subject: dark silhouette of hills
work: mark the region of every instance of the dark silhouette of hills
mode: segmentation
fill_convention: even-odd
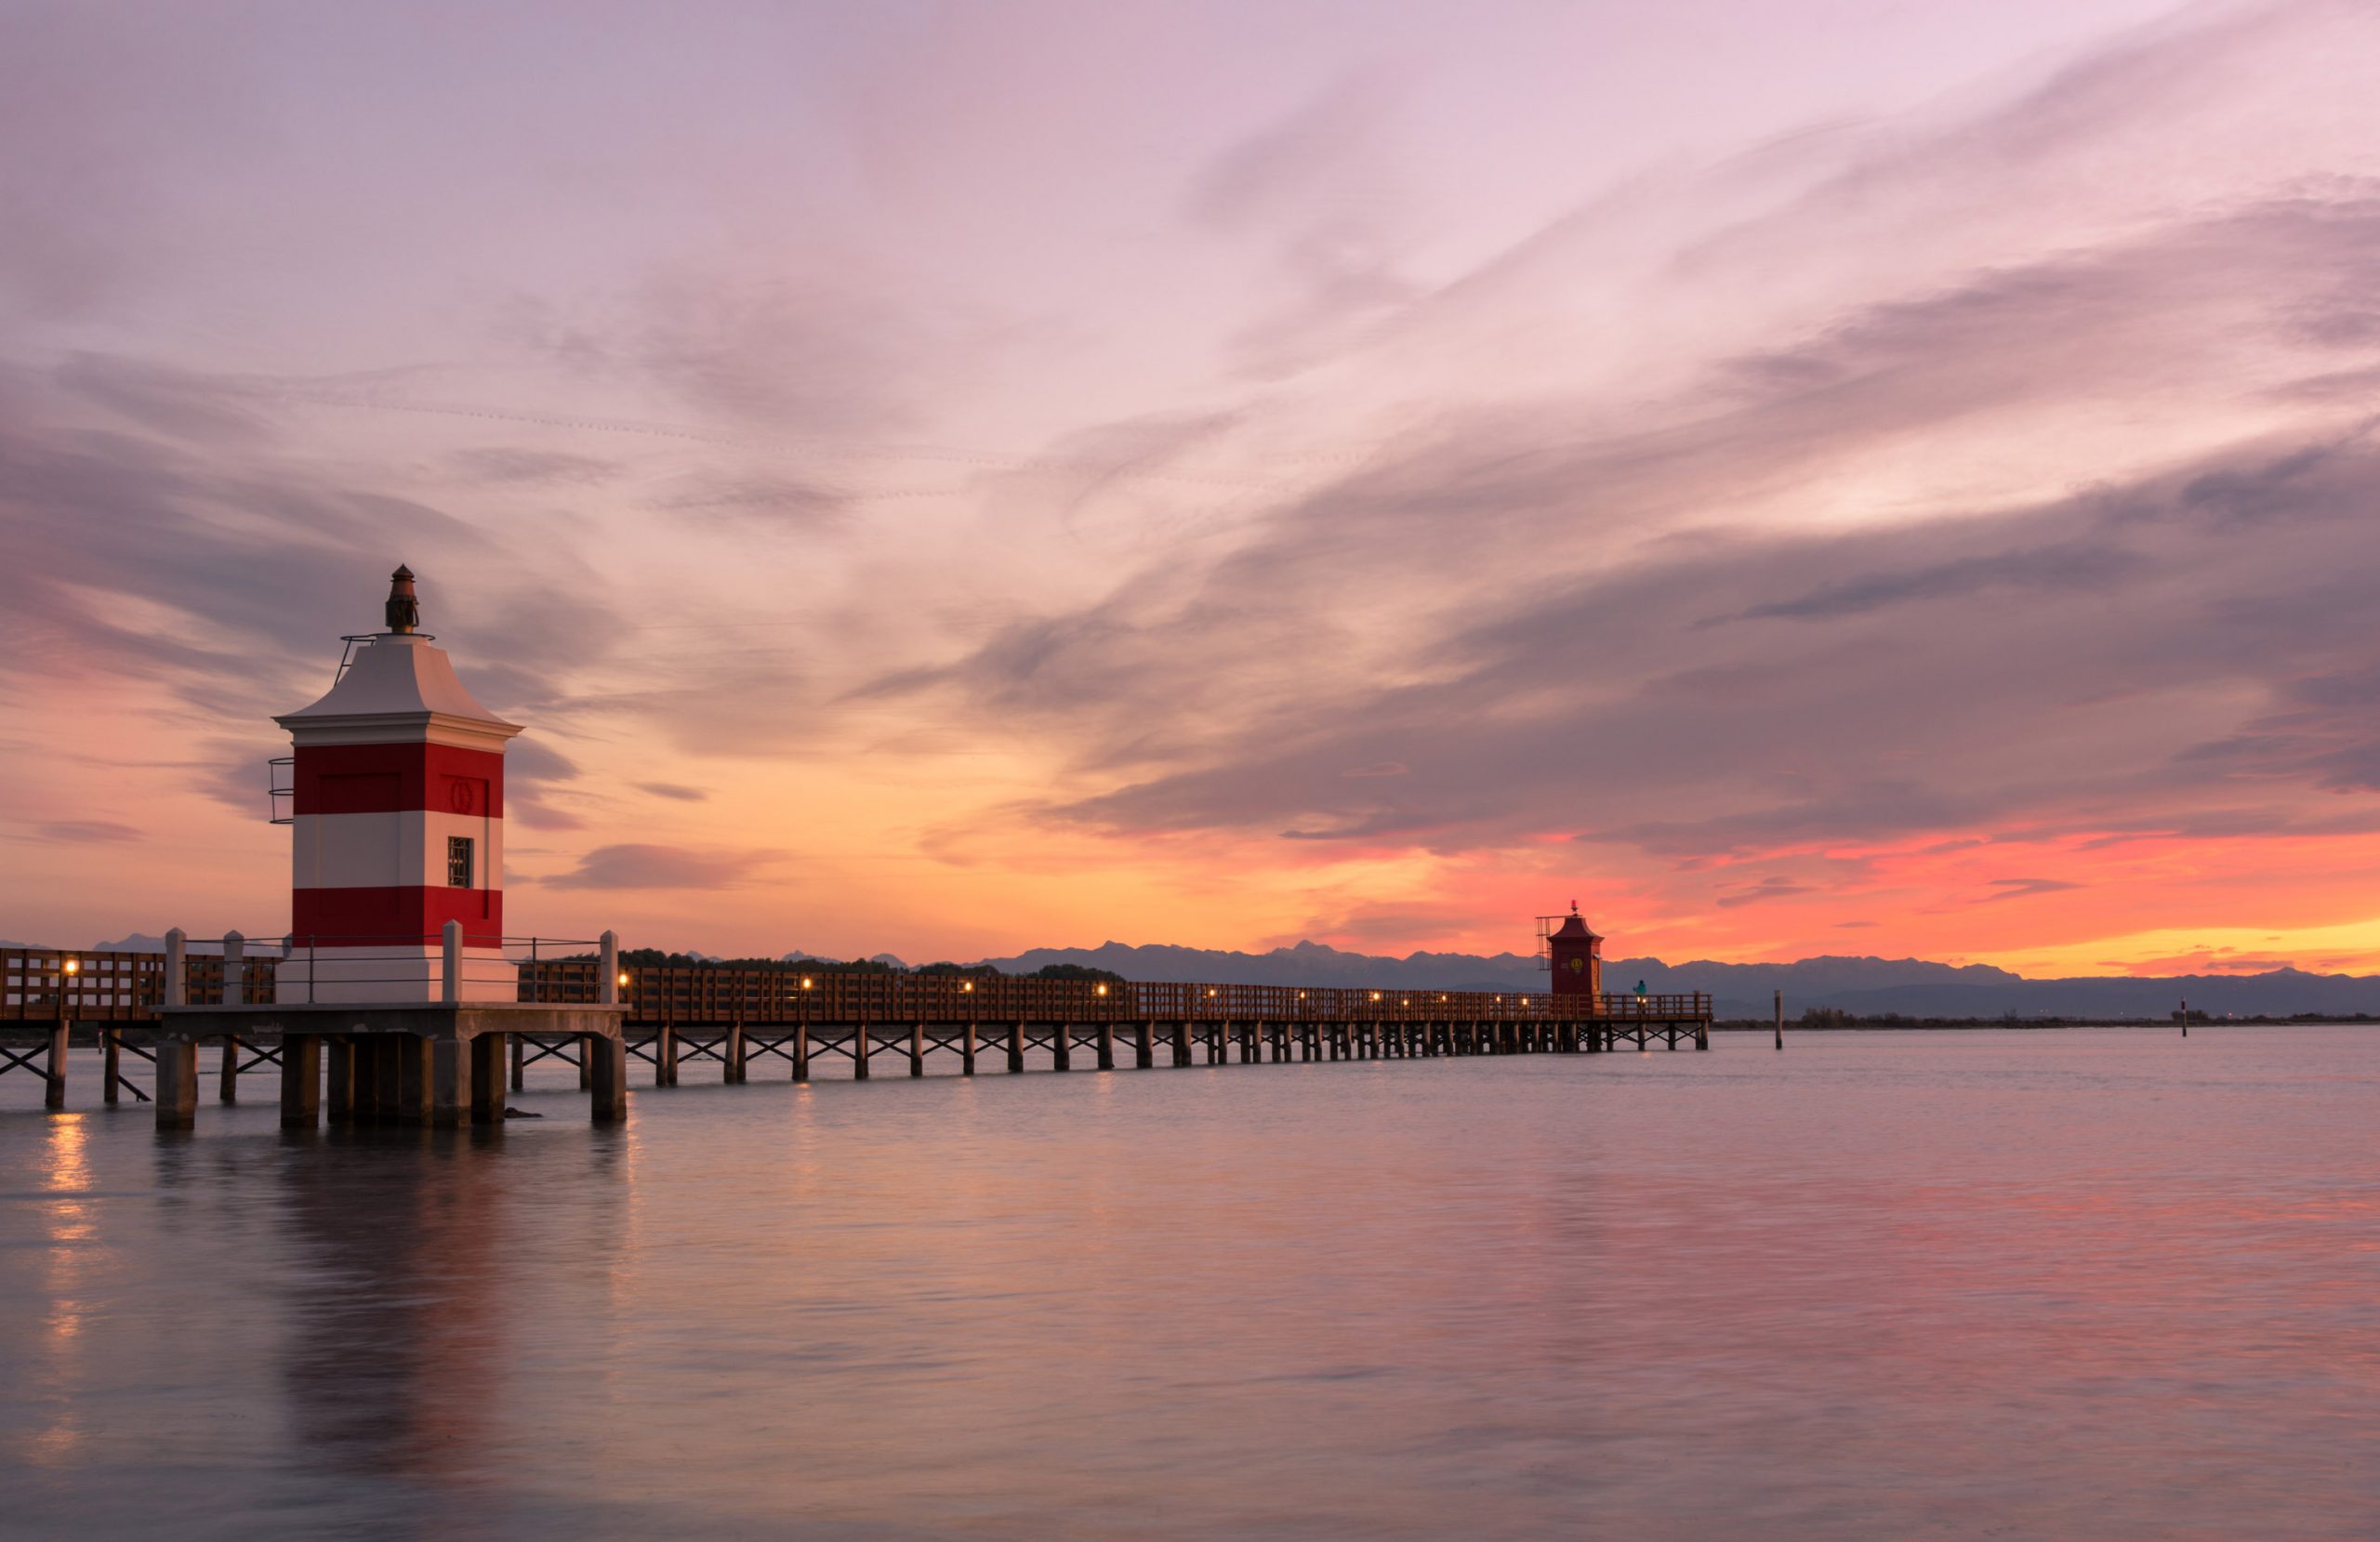
[[[2311,974],[2293,969],[2246,975],[2030,979],[1990,966],[1863,956],[1820,956],[1786,964],[1668,963],[1648,957],[1607,960],[1606,988],[1625,992],[1642,979],[1650,992],[1707,992],[1721,1017],[1765,1018],[1780,988],[1791,1016],[1811,1008],[1838,1008],[1859,1017],[1891,1013],[1915,1017],[2149,1017],[2169,1014],[2187,997],[2192,1009],[2218,1016],[2380,1013],[2380,977]],[[1488,956],[1417,952],[1401,958],[1363,955],[1307,942],[1261,954],[1108,942],[1094,949],[1043,948],[983,962],[1009,972],[1029,972],[1049,964],[1074,964],[1106,969],[1131,980],[1513,991],[1545,988],[1547,978],[1533,956],[1509,953]]]

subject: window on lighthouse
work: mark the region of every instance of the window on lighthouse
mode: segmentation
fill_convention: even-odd
[[[473,837],[450,837],[447,845],[449,887],[468,889],[473,887],[475,869]]]

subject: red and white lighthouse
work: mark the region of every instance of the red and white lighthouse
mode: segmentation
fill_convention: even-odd
[[[1568,916],[1541,918],[1540,929],[1544,939],[1544,959],[1552,973],[1552,992],[1557,995],[1599,996],[1602,993],[1602,944],[1606,939],[1593,932],[1580,915],[1575,902]],[[1559,919],[1558,927],[1548,924]]]
[[[420,632],[413,573],[402,566],[393,573],[383,632],[362,638],[329,693],[307,707],[274,719],[292,735],[293,887],[290,951],[277,968],[281,1001],[389,1003],[434,1001],[442,995],[443,929],[459,922],[463,943],[460,1000],[513,1000],[517,986],[502,963],[503,771],[506,743],[523,730],[489,713],[460,682],[445,652]]]

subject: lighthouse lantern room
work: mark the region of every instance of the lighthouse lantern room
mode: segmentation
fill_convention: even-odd
[[[460,1000],[515,1000],[516,985],[502,955],[503,772],[506,746],[522,727],[499,719],[470,694],[431,637],[421,633],[413,573],[401,565],[392,575],[384,631],[361,638],[330,692],[309,706],[274,718],[293,738],[293,883],[291,934],[276,980],[281,1002],[392,1003],[436,1001],[442,994],[443,932],[448,921],[459,923],[464,946]]]

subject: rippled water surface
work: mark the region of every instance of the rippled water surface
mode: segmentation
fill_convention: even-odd
[[[44,1115],[31,1076],[0,1078],[0,1535],[14,1536],[721,1538],[2373,1537],[2380,1519],[2380,1030],[1805,1035],[1777,1055],[1763,1036],[1719,1035],[1714,1051],[839,1082],[702,1086],[635,1092],[627,1127],[597,1130],[562,1081],[514,1097],[550,1116],[489,1136],[337,1132],[283,1138],[261,1075],[235,1109],[203,1101],[195,1138],[158,1139],[143,1108],[99,1109],[93,1057],[78,1054],[71,1114]]]

